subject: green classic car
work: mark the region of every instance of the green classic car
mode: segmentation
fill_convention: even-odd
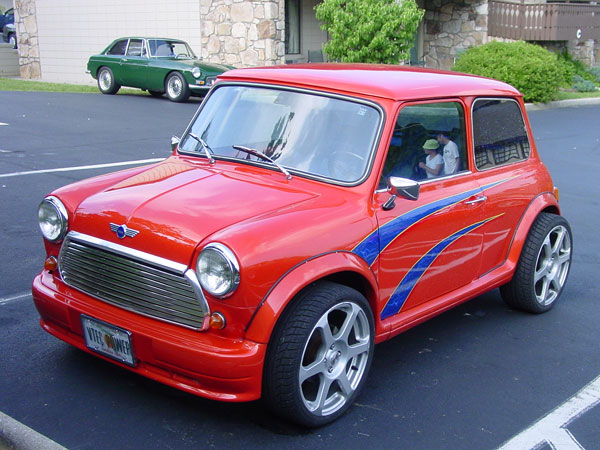
[[[123,86],[138,88],[148,91],[152,96],[159,97],[165,94],[171,101],[184,102],[191,96],[204,96],[216,80],[217,76],[233,67],[224,65],[201,62],[195,55],[187,43],[178,39],[157,38],[125,37],[113,41],[105,50],[89,59],[86,72],[91,74],[97,81],[99,89],[103,94],[114,94]]]

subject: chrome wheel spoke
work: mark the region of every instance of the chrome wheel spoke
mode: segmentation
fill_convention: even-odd
[[[345,371],[337,378],[337,382],[341,391],[345,398],[348,398],[353,394],[354,390],[350,381]]]
[[[368,352],[370,348],[370,342],[368,338],[368,337],[362,341],[357,344],[348,347],[348,359],[350,359],[354,357]]]
[[[300,371],[299,378],[301,384],[306,380],[315,376],[319,374],[323,374],[324,375],[327,371],[327,369],[323,358],[320,359],[305,367],[304,366],[300,367]]]
[[[333,380],[325,376],[321,377],[319,386],[316,398],[314,402],[309,402],[313,408],[311,408],[315,413],[320,414],[322,413],[328,398],[329,391]]]
[[[337,340],[344,341],[342,342],[348,343],[349,335],[353,328],[356,323],[357,317],[360,311],[356,305],[352,305],[352,309],[347,315],[342,326],[337,335]]]

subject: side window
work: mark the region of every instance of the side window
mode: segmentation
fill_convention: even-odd
[[[473,108],[473,132],[476,168],[480,170],[487,169],[528,159],[530,151],[530,146],[520,107],[516,101],[507,99],[480,99],[475,102]]]
[[[382,176],[380,187],[384,187],[386,178],[390,176],[421,180],[453,175],[468,169],[466,149],[464,109],[459,102],[439,102],[404,106],[399,113],[396,122]]]
[[[127,46],[127,40],[121,40],[117,42],[108,50],[107,54],[112,55],[123,55],[125,54],[125,50]]]
[[[142,56],[142,40],[140,39],[131,39],[127,50],[127,55],[130,56]]]

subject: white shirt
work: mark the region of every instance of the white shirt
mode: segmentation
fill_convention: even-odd
[[[459,156],[457,144],[450,140],[444,147],[443,151],[444,171],[445,175],[450,175],[456,173],[458,169],[458,160]]]
[[[431,169],[436,169],[436,168],[444,163],[442,156],[440,154],[436,154],[432,159],[429,155],[426,158],[426,166]],[[439,175],[434,175],[427,171],[427,178],[433,178],[441,175],[442,174],[441,170],[438,174]]]

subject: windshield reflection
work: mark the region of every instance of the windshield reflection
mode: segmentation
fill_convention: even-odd
[[[194,152],[204,155],[202,144],[196,139],[190,137],[190,132],[203,140],[214,152],[214,157],[236,158],[247,161],[262,161],[258,156],[235,149],[234,146],[242,146],[256,150],[280,165],[297,172],[348,183],[360,180],[365,174],[375,142],[380,121],[380,113],[372,106],[348,100],[307,93],[259,87],[225,85],[217,88],[206,101],[188,133],[182,140],[179,149],[184,152]]]

